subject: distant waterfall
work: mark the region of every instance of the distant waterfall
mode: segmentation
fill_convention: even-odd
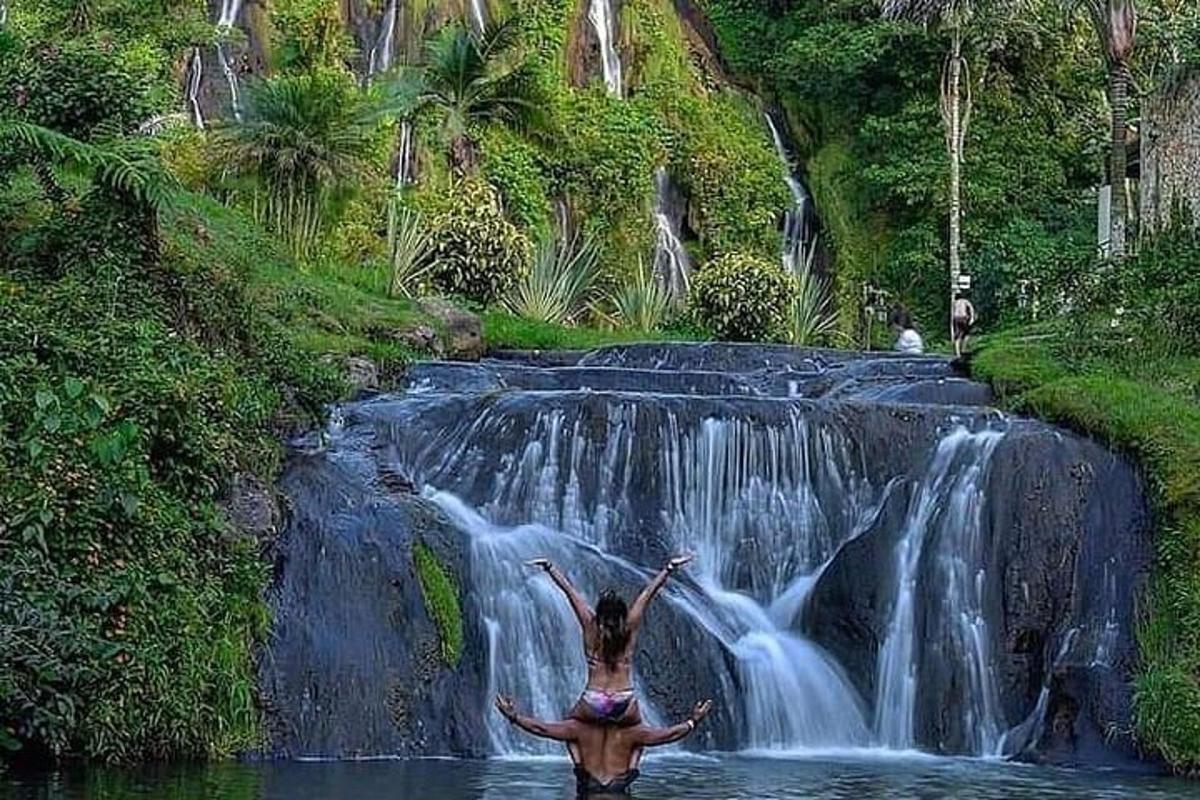
[[[8,10],[6,2],[4,0],[0,0],[0,26],[7,24],[8,14]]]
[[[414,155],[414,132],[412,122],[407,119],[403,119],[400,126],[399,143],[397,152],[396,183],[397,188],[401,189],[413,183],[413,172],[412,167]]]
[[[237,72],[226,42],[218,42],[216,46],[216,52],[229,88],[231,109],[235,119],[240,123],[243,119],[240,101],[240,87]]]
[[[690,258],[681,240],[682,209],[678,208],[679,203],[666,169],[659,167],[654,174],[656,193],[653,214],[657,230],[653,273],[666,287],[675,300],[681,301],[687,297],[691,270]]]
[[[595,30],[599,43],[604,81],[610,94],[619,97],[623,94],[622,67],[615,45],[616,34],[612,0],[590,0],[588,18]]]
[[[217,27],[227,29],[231,28],[235,26],[242,6],[242,0],[222,0],[222,7],[218,18]]]
[[[193,49],[187,76],[187,101],[191,119],[195,127],[204,130],[205,124],[199,98],[203,77],[203,62],[201,49],[197,47]]]
[[[782,136],[772,115],[768,113],[764,115],[771,132],[775,148],[784,171],[784,177],[793,198],[792,207],[784,213],[784,239],[782,251],[782,263],[789,272],[795,273],[809,266],[815,242],[809,228],[808,218],[811,199],[808,190],[796,175],[795,168],[783,142]]]
[[[943,605],[935,619],[943,628],[935,640],[953,644],[946,652],[964,660],[968,677],[961,701],[968,729],[975,737],[975,754],[995,754],[1003,734],[982,607],[982,577],[977,572],[981,545],[982,508],[990,459],[1004,433],[990,430],[974,434],[960,427],[940,441],[927,473],[913,499],[895,552],[897,592],[884,644],[879,652],[876,709],[876,732],[882,744],[895,748],[915,748],[915,720],[918,688],[916,654],[918,590],[917,581],[926,546],[934,546],[938,572],[944,582],[934,593]]]
[[[385,72],[392,67],[394,52],[394,44],[397,25],[398,4],[397,0],[389,0],[382,19],[378,39],[370,54],[368,73],[372,76]]]
[[[489,17],[485,7],[485,0],[467,0],[469,9],[470,23],[477,34],[482,35],[487,29],[487,25]]]

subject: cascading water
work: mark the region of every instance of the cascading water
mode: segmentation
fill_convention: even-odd
[[[623,93],[622,64],[615,44],[616,38],[615,23],[612,5],[612,0],[589,0],[588,18],[595,31],[600,50],[603,78],[608,91],[613,96],[620,97]]]
[[[400,123],[399,145],[397,150],[396,181],[397,188],[401,189],[412,184],[413,180],[412,168],[414,156],[414,130],[411,120],[405,119]]]
[[[481,35],[486,31],[489,17],[485,4],[486,0],[468,0],[470,23],[472,27],[477,34]]]
[[[203,62],[201,48],[193,48],[190,61],[187,80],[187,100],[192,122],[197,129],[204,129],[205,123],[199,98],[203,77]]]
[[[771,133],[776,151],[784,171],[784,177],[793,199],[792,207],[785,212],[784,219],[782,258],[783,266],[792,274],[811,267],[812,256],[815,251],[815,240],[810,230],[808,213],[811,199],[807,188],[797,176],[795,168],[784,144],[782,136],[771,113],[765,113],[765,117]]]
[[[879,655],[876,730],[880,741],[886,746],[905,750],[916,746],[914,721],[917,703],[917,584],[925,546],[932,539],[937,548],[936,558],[945,581],[940,619],[948,629],[938,641],[952,641],[951,650],[967,662],[970,686],[966,687],[963,708],[968,730],[976,732],[975,753],[993,753],[1002,729],[998,722],[994,682],[991,675],[986,629],[975,571],[979,560],[981,511],[990,457],[1004,434],[991,430],[974,433],[960,427],[940,440],[927,476],[915,494],[895,553],[897,593],[884,643]]]
[[[239,122],[243,120],[240,99],[240,85],[237,70],[227,40],[228,33],[235,27],[241,10],[242,0],[223,0],[217,24],[218,32],[218,40],[216,44],[216,53],[230,92],[230,98],[231,110],[235,119]]]
[[[7,24],[8,14],[8,10],[6,2],[4,0],[0,0],[0,26]]]
[[[390,69],[393,63],[393,57],[395,37],[397,26],[398,0],[389,0],[381,21],[378,39],[370,54],[368,70],[370,76],[378,75]]]
[[[854,748],[928,749],[985,756],[1035,750],[1062,725],[1064,687],[1104,685],[1107,698],[1127,690],[1136,647],[1131,637],[1135,592],[1113,576],[1118,565],[1150,563],[1150,549],[1138,535],[1135,473],[1090,443],[964,404],[947,362],[935,358],[862,357],[767,347],[665,345],[618,348],[584,356],[547,355],[550,368],[509,361],[414,366],[407,392],[348,404],[284,481],[296,509],[275,608],[280,631],[267,662],[268,699],[287,713],[285,749],[301,753],[551,753],[556,747],[515,733],[485,703],[500,691],[539,717],[561,718],[584,686],[580,633],[567,602],[547,578],[522,563],[540,555],[554,560],[589,598],[608,586],[631,598],[669,554],[691,550],[698,558],[654,603],[638,641],[635,682],[646,718],[670,722],[703,696],[718,704],[696,743],[701,747],[783,752]],[[462,583],[465,644],[460,666],[430,672],[425,659],[432,629],[407,562],[414,538],[436,549]],[[1130,718],[1117,704],[1087,730],[1103,731]],[[1066,476],[1057,495],[1044,494],[1058,476],[1094,475],[1094,487]],[[1041,509],[1047,501],[1069,510],[1050,520]],[[878,392],[899,380],[921,392]],[[1076,553],[1088,555],[1074,567],[1061,566]],[[1074,597],[1065,611],[1050,598]]]
[[[682,217],[669,176],[665,168],[659,167],[654,174],[656,193],[653,214],[656,226],[656,240],[653,273],[665,286],[673,299],[680,303],[687,297],[691,270],[690,258],[681,240],[680,232]]]

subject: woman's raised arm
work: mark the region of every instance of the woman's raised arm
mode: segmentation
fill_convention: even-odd
[[[593,616],[593,611],[582,595],[556,566],[546,558],[538,558],[525,563],[526,565],[543,569],[550,577],[554,583],[567,597],[581,627],[585,629],[591,623]]]
[[[671,575],[693,560],[694,555],[689,554],[672,557],[667,563],[646,586],[638,596],[630,608],[628,619],[628,623],[631,633],[637,630],[649,604],[665,584]]]

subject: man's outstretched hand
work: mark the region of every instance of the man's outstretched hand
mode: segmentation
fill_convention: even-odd
[[[669,572],[675,572],[682,568],[694,560],[695,555],[690,553],[675,556],[668,560],[666,567]]]
[[[707,716],[711,711],[713,706],[711,700],[704,700],[695,704],[690,719],[697,724]]]
[[[500,714],[511,722],[517,716],[517,712],[515,704],[511,697],[503,695],[498,695],[495,699],[495,705]]]

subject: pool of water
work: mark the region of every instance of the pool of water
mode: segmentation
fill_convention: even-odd
[[[634,796],[649,800],[729,800],[747,798],[762,800],[832,800],[969,798],[976,800],[1039,798],[1200,798],[1200,784],[1167,777],[1094,770],[1082,771],[969,760],[895,756],[880,758],[830,756],[791,758],[666,756],[647,759]],[[97,769],[12,778],[0,787],[0,795],[19,800],[133,800],[137,798],[188,800],[452,800],[569,800],[574,794],[568,761],[556,759],[472,761],[439,760],[332,762],[290,762],[124,770]]]

